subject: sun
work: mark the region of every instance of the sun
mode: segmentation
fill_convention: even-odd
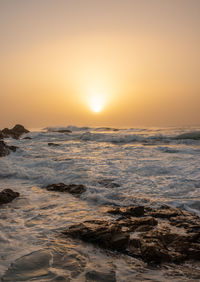
[[[90,101],[90,106],[93,112],[98,113],[102,111],[103,107],[103,100],[101,96],[100,95],[96,95],[92,97]]]

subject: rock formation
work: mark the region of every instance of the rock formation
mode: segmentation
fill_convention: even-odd
[[[11,137],[17,139],[23,134],[28,133],[30,132],[28,130],[24,128],[24,126],[18,124],[16,125],[11,129],[5,128],[1,131],[0,137],[1,136],[3,137],[1,138],[6,138]]]
[[[106,212],[114,215],[113,220],[93,220],[73,225],[63,232],[64,235],[80,239],[86,242],[95,244],[102,248],[120,252],[131,256],[139,258],[150,264],[160,264],[164,262],[168,262],[179,263],[188,260],[200,260],[200,218],[195,214],[175,208],[164,206],[158,209],[140,206],[133,206],[129,207],[115,207],[107,210]]]
[[[57,184],[51,184],[45,187],[48,191],[66,192],[76,195],[79,195],[86,191],[86,187],[84,185],[80,184],[69,184],[59,183]]]
[[[18,147],[14,146],[8,146],[5,142],[0,140],[0,157],[2,157],[6,156],[10,154],[10,150],[11,151],[15,152]]]
[[[0,192],[0,205],[3,204],[9,203],[10,202],[17,197],[19,197],[20,194],[17,192],[12,191],[14,190],[8,189],[4,189],[4,190]]]

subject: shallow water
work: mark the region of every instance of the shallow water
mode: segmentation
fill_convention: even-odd
[[[11,203],[1,207],[0,220],[0,259],[0,274],[3,281],[115,281],[171,281],[192,281],[200,278],[200,265],[188,264],[178,266],[166,265],[158,269],[150,268],[144,263],[138,260],[115,253],[104,251],[76,240],[65,239],[60,235],[62,230],[74,223],[89,219],[110,218],[102,212],[104,205],[119,205],[146,204],[155,206],[164,203],[186,209],[200,214],[200,132],[198,128],[130,129],[88,128],[66,127],[73,132],[68,134],[54,132],[55,128],[50,128],[46,130],[35,131],[28,134],[32,139],[28,140],[23,139],[17,140],[7,139],[8,143],[19,147],[18,151],[0,159],[0,188],[10,188],[21,193],[21,197]],[[49,192],[42,188],[44,185],[59,182],[82,184],[87,185],[87,191],[79,198],[66,194],[60,194],[56,192]],[[106,188],[98,182],[103,179],[110,179],[121,186],[112,188]],[[56,147],[47,145],[50,141],[61,145]]]

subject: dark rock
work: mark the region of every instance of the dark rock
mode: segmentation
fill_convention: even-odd
[[[23,139],[27,140],[31,140],[32,138],[28,136],[23,138]]]
[[[0,192],[0,204],[3,204],[11,202],[11,201],[17,197],[19,197],[20,194],[17,192],[15,192],[10,189],[4,189],[4,190]]]
[[[152,242],[148,243],[143,243],[141,247],[141,251],[142,259],[146,262],[151,263],[155,263],[159,264],[163,262],[167,262],[171,261],[171,258],[168,252],[163,247],[159,242],[155,243],[156,242]]]
[[[156,219],[152,217],[133,218],[133,217],[127,220],[123,220],[125,221],[121,223],[124,225],[125,224],[129,229],[131,231],[135,231],[140,226],[144,226],[144,225],[148,226],[146,225],[153,227],[151,226],[156,226],[158,223]]]
[[[103,248],[108,249],[120,251],[125,251],[128,246],[129,240],[130,235],[126,232],[122,231],[120,226],[118,225],[102,221],[86,221],[86,222],[72,226],[67,230],[63,232],[63,234],[76,238],[82,239],[83,241],[92,243],[97,245]]]
[[[111,272],[107,273],[96,271],[92,270],[94,271],[91,271],[87,272],[85,276],[86,280],[86,282],[92,281],[107,282],[115,282],[116,280],[116,276],[114,271],[109,271]]]
[[[10,154],[10,150],[11,151],[15,152],[16,151],[18,147],[14,146],[8,146],[4,141],[0,141],[0,157],[2,157],[6,156]]]
[[[60,183],[56,184],[51,184],[46,186],[45,188],[49,191],[66,192],[77,195],[79,195],[85,192],[86,191],[86,187],[84,185],[80,184],[69,184]]]
[[[99,181],[98,179],[98,184],[100,184],[100,185],[105,187],[108,188],[114,188],[119,187],[121,186],[117,183],[113,182],[113,180],[111,179],[100,179]]]
[[[48,146],[52,146],[56,147],[57,146],[61,146],[59,144],[53,143],[49,142],[51,143],[48,143]]]
[[[16,125],[11,129],[5,128],[0,132],[2,133],[4,138],[12,137],[13,138],[18,139],[21,135],[29,132],[28,130],[24,128],[24,126],[18,124]]]
[[[157,209],[155,208],[139,206],[132,206],[128,207],[116,207],[107,210],[108,213],[121,216],[111,221],[97,220],[86,221],[72,226],[62,233],[73,238],[78,238],[86,242],[92,243],[101,247],[101,248],[113,250],[135,257],[140,258],[149,264],[160,264],[165,262],[180,263],[189,260],[200,260],[200,218],[195,214],[166,206],[161,207]]]
[[[8,155],[10,153],[9,146],[8,147],[4,141],[0,141],[0,157],[2,157]]]
[[[132,207],[118,208],[120,207],[114,208],[113,208],[107,211],[109,213],[114,214],[118,214],[124,216],[135,216],[137,217],[144,216],[144,207],[142,206],[130,206]]]

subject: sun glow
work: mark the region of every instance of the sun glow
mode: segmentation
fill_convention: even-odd
[[[103,105],[103,100],[101,96],[97,95],[95,96],[93,96],[90,101],[90,106],[93,112],[98,113],[102,111]]]

